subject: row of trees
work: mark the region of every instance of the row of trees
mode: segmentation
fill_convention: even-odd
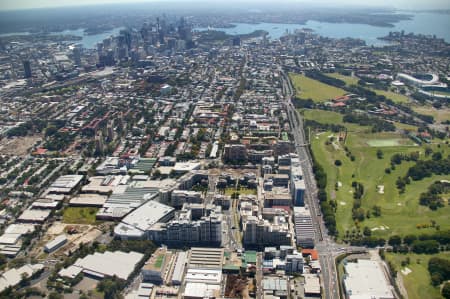
[[[336,205],[334,204],[332,205],[327,199],[326,187],[327,183],[327,176],[325,171],[321,165],[317,162],[312,153],[311,148],[310,150],[312,156],[313,164],[313,172],[317,183],[318,191],[318,197],[319,199],[324,221],[330,235],[335,236],[339,233],[338,232],[336,226],[336,219],[335,215],[336,209]]]
[[[319,81],[326,84],[334,86],[340,88],[342,88],[346,86],[346,83],[342,80],[324,75],[324,74],[316,70],[309,70],[311,71],[306,71],[305,74],[308,77]]]
[[[356,123],[362,126],[372,126],[372,132],[392,131],[396,131],[395,125],[390,122],[381,119],[376,117],[371,117],[365,114],[348,113],[344,115],[343,120],[345,122],[352,123]]]

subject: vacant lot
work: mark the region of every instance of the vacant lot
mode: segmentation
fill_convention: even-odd
[[[316,102],[322,102],[327,101],[339,96],[346,94],[345,90],[335,87],[307,77],[303,75],[293,74],[291,72],[290,77],[296,90],[296,93],[299,98],[306,99],[311,99]]]
[[[98,210],[98,208],[86,207],[69,207],[64,210],[63,215],[63,222],[65,223],[76,224],[94,224],[96,221],[96,214]]]
[[[0,140],[0,154],[7,155],[11,155],[22,156],[27,155],[32,146],[38,141],[42,139],[42,136],[38,135],[32,136],[19,137],[9,138],[5,138]]]

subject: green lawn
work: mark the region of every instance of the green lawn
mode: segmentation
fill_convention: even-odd
[[[384,95],[387,98],[397,103],[408,103],[409,101],[408,97],[404,95],[394,92],[390,91],[386,91],[377,89],[370,89],[373,90],[376,94],[380,95]]]
[[[76,224],[94,224],[96,221],[96,214],[98,210],[98,208],[88,207],[67,207],[63,212],[63,222],[65,223]]]
[[[315,109],[301,109],[300,111],[303,116],[307,119],[314,120],[321,123],[325,124],[329,124],[344,125],[349,131],[356,132],[370,132],[371,128],[368,126],[363,127],[358,125],[359,124],[345,123],[343,121],[343,115],[337,112]],[[397,129],[412,131],[417,131],[417,127],[412,125],[404,124],[397,122],[393,122]]]
[[[429,259],[434,256],[450,259],[450,253],[448,252],[432,255],[404,254],[399,254],[387,253],[385,258],[393,263],[398,271],[398,275],[402,275],[404,285],[407,291],[409,299],[419,299],[428,298],[432,299],[442,298],[439,291],[439,288],[432,286],[430,276],[427,268]],[[403,262],[408,256],[410,260],[410,264],[405,267],[409,268],[412,272],[406,275],[400,271],[404,269],[401,265],[402,260]]]
[[[397,103],[408,103],[409,101],[408,97],[404,95],[391,91],[387,91],[371,88],[370,89],[379,95],[383,95],[388,98]],[[347,86],[353,85],[357,85],[359,80],[359,78],[355,77],[347,76],[337,73],[327,73],[324,75],[338,79],[339,79],[345,82]]]
[[[339,96],[346,94],[345,90],[335,87],[307,77],[303,75],[301,75],[290,73],[289,75],[294,86],[298,97],[303,99],[307,99],[311,98],[314,102],[322,102],[327,101]]]
[[[383,237],[395,234],[403,235],[409,233],[429,233],[435,231],[435,228],[419,229],[415,228],[417,224],[430,223],[432,219],[443,229],[450,229],[450,222],[448,216],[450,209],[449,205],[434,211],[418,204],[419,195],[427,189],[437,179],[449,179],[444,176],[436,176],[412,183],[406,187],[406,193],[399,195],[395,183],[397,177],[404,175],[413,162],[404,162],[390,174],[386,174],[384,170],[390,166],[390,157],[396,153],[407,153],[415,151],[420,151],[423,157],[425,148],[412,145],[409,140],[396,133],[374,133],[360,132],[350,132],[345,145],[355,157],[355,162],[346,156],[343,144],[335,142],[331,146],[324,143],[334,134],[330,132],[324,132],[312,136],[312,148],[316,158],[324,168],[327,174],[327,191],[329,198],[337,201],[336,221],[341,238],[347,230],[351,232],[355,227],[352,217],[353,194],[352,181],[358,181],[364,185],[365,191],[362,202],[362,207],[367,211],[375,205],[381,206],[382,213],[381,217],[374,217],[366,218],[360,225],[362,229],[366,225],[373,231],[373,235]],[[374,140],[390,142],[394,139],[403,144],[399,146],[388,146],[378,147],[368,146],[367,143]],[[383,159],[378,159],[376,153],[378,149],[382,150],[384,155]],[[334,160],[342,160],[342,166],[338,167],[334,165]],[[378,192],[378,185],[384,186],[384,195]],[[335,186],[338,182],[342,185],[335,192]],[[450,152],[447,146],[444,156]]]
[[[446,108],[437,109],[431,106],[432,105],[429,105],[425,106],[413,106],[412,109],[416,112],[421,113],[419,114],[429,115],[433,116],[435,121],[439,123],[444,122],[442,121],[450,120],[450,109]]]
[[[326,73],[325,75],[341,80],[345,82],[347,86],[353,85],[357,85],[359,78],[350,76],[343,75],[339,73]]]

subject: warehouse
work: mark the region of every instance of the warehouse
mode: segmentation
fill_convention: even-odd
[[[132,239],[147,239],[146,232],[151,229],[153,225],[159,222],[166,222],[172,218],[174,214],[174,208],[165,205],[153,200],[151,200],[141,206],[126,216],[119,225],[115,226],[114,232],[115,236],[123,240]]]
[[[395,298],[392,291],[392,287],[388,281],[387,277],[380,264],[376,261],[359,259],[357,262],[350,262],[345,265],[345,274],[344,283],[346,294],[346,298],[350,299],[363,298],[374,298],[393,299]]]
[[[51,213],[51,210],[30,209],[26,209],[17,219],[18,222],[27,223],[43,223],[47,220]]]
[[[83,272],[85,274],[99,278],[116,276],[122,279],[127,280],[129,276],[134,270],[137,264],[141,261],[144,256],[143,254],[131,251],[127,253],[119,251],[112,252],[108,251],[102,253],[97,252],[91,255],[89,255],[83,258],[79,258],[73,265],[60,271],[58,275],[72,278],[76,277],[79,273]]]
[[[149,200],[154,199],[158,197],[158,190],[153,188],[135,188],[128,186],[121,185],[116,188],[114,193],[108,198],[103,206],[96,215],[97,219],[108,220],[122,219],[126,215]]]
[[[171,279],[172,285],[181,285],[182,281],[183,281],[184,275],[187,259],[187,252],[178,252],[177,255]]]
[[[64,175],[55,180],[48,189],[48,193],[69,194],[77,187],[78,187],[80,183],[83,178],[83,175]]]
[[[51,241],[47,243],[44,247],[44,251],[48,253],[54,252],[56,250],[62,246],[66,243],[67,243],[67,238],[64,234],[58,236]]]
[[[224,248],[202,248],[196,247],[191,249],[190,254],[189,260],[189,264],[188,268],[192,269],[196,268],[207,269],[222,269],[224,253]]]

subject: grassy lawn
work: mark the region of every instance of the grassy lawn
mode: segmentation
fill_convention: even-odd
[[[301,109],[300,111],[303,116],[307,119],[314,120],[321,123],[326,124],[331,124],[344,125],[349,131],[358,132],[369,132],[371,127],[365,127],[357,125],[359,124],[345,123],[343,121],[343,115],[337,112],[315,109]],[[397,129],[404,130],[413,131],[417,131],[417,127],[412,125],[404,124],[397,122],[393,122]]]
[[[63,212],[63,222],[65,223],[76,224],[94,224],[96,221],[96,214],[98,210],[98,208],[88,207],[67,207]]]
[[[438,287],[432,287],[430,276],[427,268],[429,259],[435,256],[450,259],[450,253],[448,252],[432,255],[403,254],[386,253],[386,259],[393,263],[398,271],[398,275],[402,275],[404,285],[407,291],[409,299],[436,298],[442,298]],[[409,268],[412,272],[406,275],[401,272],[402,268],[401,264],[408,256],[410,260],[410,264],[405,267]]]
[[[339,73],[326,73],[325,75],[341,80],[345,82],[347,86],[353,85],[357,85],[359,78],[350,76],[343,75]]]
[[[416,112],[421,113],[419,114],[429,115],[433,116],[435,121],[439,123],[450,119],[450,109],[447,108],[437,109],[429,105],[425,106],[413,106],[412,109]]]
[[[408,97],[404,95],[394,92],[390,91],[386,91],[377,89],[370,89],[373,90],[376,94],[380,95],[384,95],[387,98],[397,103],[408,103],[409,101]]]
[[[158,269],[161,268],[164,258],[164,255],[162,254],[158,256],[156,261],[155,262],[154,267]]]
[[[301,75],[290,73],[289,75],[294,86],[298,97],[303,99],[307,99],[311,98],[314,102],[322,102],[327,101],[339,96],[346,94],[345,90],[335,87],[307,77],[303,75]]]
[[[383,95],[387,98],[388,98],[397,103],[408,103],[409,101],[408,97],[404,95],[391,91],[386,91],[372,88],[370,89],[379,95]],[[353,85],[357,85],[358,83],[359,78],[355,77],[347,76],[337,73],[327,73],[324,75],[338,79],[339,79],[345,82],[347,86]]]
[[[352,216],[353,197],[351,183],[356,180],[364,185],[365,192],[362,201],[362,206],[366,211],[371,210],[374,205],[380,206],[382,213],[380,217],[374,217],[366,218],[360,225],[361,229],[366,226],[370,228],[375,236],[386,237],[395,234],[404,235],[408,233],[429,233],[434,232],[435,228],[419,229],[415,228],[417,224],[430,223],[432,219],[443,229],[450,229],[450,222],[448,216],[450,209],[449,205],[434,211],[419,205],[418,200],[420,193],[424,192],[433,182],[439,179],[449,179],[444,176],[436,176],[413,182],[407,186],[405,194],[399,194],[395,184],[397,177],[404,175],[413,162],[404,162],[400,165],[390,174],[385,174],[385,168],[389,168],[391,156],[396,153],[408,153],[418,151],[424,156],[424,147],[413,145],[411,141],[396,133],[371,133],[362,131],[349,132],[345,145],[356,158],[353,162],[345,153],[343,144],[336,142],[330,145],[324,144],[332,136],[337,137],[331,132],[323,132],[312,136],[312,148],[315,156],[324,168],[327,174],[327,192],[330,199],[337,201],[337,208],[336,217],[338,230],[341,238],[347,230],[351,231],[355,226]],[[378,149],[382,150],[384,155],[382,159],[378,159],[376,153]],[[334,160],[342,160],[342,166],[338,167],[334,165]],[[384,185],[384,194],[379,193],[377,186]],[[367,145],[376,141],[381,147]],[[444,156],[450,153],[449,148],[445,147]],[[335,191],[335,184],[342,185]]]

